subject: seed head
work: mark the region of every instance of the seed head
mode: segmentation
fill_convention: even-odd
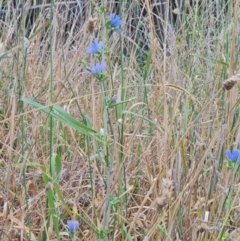
[[[98,18],[89,18],[88,23],[88,27],[87,28],[91,35],[93,33],[97,19]]]

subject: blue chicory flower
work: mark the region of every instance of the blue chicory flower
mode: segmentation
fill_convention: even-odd
[[[116,28],[114,29],[119,30],[120,24],[121,26],[122,21],[119,16],[114,13],[112,13],[109,17],[110,22],[113,28]]]
[[[234,162],[238,161],[236,162],[240,163],[239,154],[240,150],[236,149],[232,149],[234,150],[228,150],[226,151],[226,155],[227,159],[232,161]]]
[[[69,229],[71,233],[73,233],[77,231],[79,227],[79,222],[77,221],[72,220],[68,220],[67,223]]]
[[[89,67],[89,71],[93,74],[96,75],[103,71],[106,67],[106,65],[107,67],[106,62],[102,61],[102,62],[95,65],[90,68]]]
[[[92,43],[88,46],[86,52],[89,54],[95,54],[100,52],[103,46],[103,42],[101,40],[99,43],[97,39],[94,39]]]

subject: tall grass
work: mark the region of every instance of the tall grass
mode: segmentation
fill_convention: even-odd
[[[225,150],[240,150],[239,51],[239,1],[222,0],[198,1],[191,5],[186,1],[166,1],[165,6],[147,1],[73,1],[47,1],[37,1],[34,6],[32,1],[1,1],[0,52],[0,93],[1,97],[0,116],[0,178],[1,182],[0,195],[0,240],[201,240],[238,240],[239,227],[239,164],[226,159]],[[97,57],[86,54],[86,48],[96,38],[103,41],[106,52]],[[107,62],[106,80],[92,74],[86,68],[101,60]],[[120,34],[108,29],[105,24],[110,13],[117,13],[122,19]],[[78,220],[80,225],[76,233],[70,233],[67,220]]]

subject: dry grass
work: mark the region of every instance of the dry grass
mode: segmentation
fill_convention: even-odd
[[[1,37],[0,52],[1,56],[0,81],[1,91],[0,148],[0,240],[57,240],[55,229],[48,204],[49,192],[53,193],[61,240],[70,240],[66,224],[67,220],[82,217],[87,223],[82,222],[75,240],[101,240],[117,240],[239,240],[239,171],[237,165],[231,170],[224,151],[231,148],[240,149],[239,84],[239,63],[238,54],[239,36],[238,1],[234,4],[229,2],[228,8],[224,13],[223,2],[217,1],[203,1],[196,6],[180,5],[174,10],[175,23],[168,23],[156,14],[155,6],[146,1],[121,1],[122,22],[121,41],[118,33],[109,34],[105,44],[110,54],[107,71],[108,78],[105,82],[106,98],[110,99],[114,94],[122,101],[135,97],[117,110],[126,112],[123,116],[116,114],[116,108],[109,108],[107,117],[103,103],[104,97],[99,80],[85,70],[81,60],[93,65],[94,59],[86,54],[86,48],[95,37],[101,39],[103,31],[103,21],[100,13],[96,11],[97,1],[87,1],[78,9],[74,3],[68,4],[56,4],[51,22],[50,7],[41,6],[35,14],[32,26],[27,25],[31,20],[25,17],[25,26],[20,12],[5,12],[1,19]],[[50,116],[21,102],[23,96],[33,100],[45,106],[59,105],[75,118],[98,132],[107,122],[108,130],[107,142],[99,142],[54,119],[51,127]],[[61,157],[62,169],[58,185],[68,208],[65,207],[54,185],[44,183],[44,173],[50,167],[50,141],[54,142],[51,150]],[[107,16],[116,10],[115,2],[108,1]],[[159,44],[160,33],[165,36],[163,44]],[[31,11],[26,8],[23,16],[29,16]],[[127,94],[121,97],[123,86]],[[105,238],[101,231],[107,227]],[[9,1],[7,11],[12,7]],[[28,29],[23,35],[24,26]],[[43,6],[49,2],[42,1]]]

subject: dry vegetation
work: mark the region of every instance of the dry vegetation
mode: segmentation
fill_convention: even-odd
[[[101,5],[100,1],[70,1],[66,4],[59,0],[55,0],[52,8],[43,0],[36,9],[30,9],[33,3],[26,0],[24,11],[9,11],[21,7],[20,1],[14,7],[12,1],[0,1],[5,11],[1,12],[0,75],[1,96],[0,117],[0,240],[71,240],[66,222],[70,219],[78,220],[81,225],[72,240],[193,240],[239,240],[240,211],[239,202],[240,192],[238,167],[225,158],[226,149],[240,149],[239,64],[239,1],[225,1],[217,0],[195,1],[195,5],[179,0],[176,6],[170,0],[169,12],[161,16],[158,5],[145,1],[123,1],[118,5],[112,1],[101,1],[106,8],[106,18],[114,11],[122,16],[121,34],[104,29],[103,18],[97,10]],[[104,40],[104,46],[110,53],[103,56],[107,63],[107,79],[101,82],[86,70],[82,61],[91,65],[97,60],[86,53],[86,48],[95,37]],[[54,116],[50,113],[57,113],[53,106],[59,106],[73,117],[78,123],[82,123],[87,133],[83,133],[71,124],[74,120],[61,121],[62,114]],[[47,113],[28,104],[23,97],[50,108]],[[106,108],[106,100],[110,100],[116,94],[119,104]],[[97,135],[101,128],[105,129],[106,136]],[[55,175],[60,167],[60,176]]]

